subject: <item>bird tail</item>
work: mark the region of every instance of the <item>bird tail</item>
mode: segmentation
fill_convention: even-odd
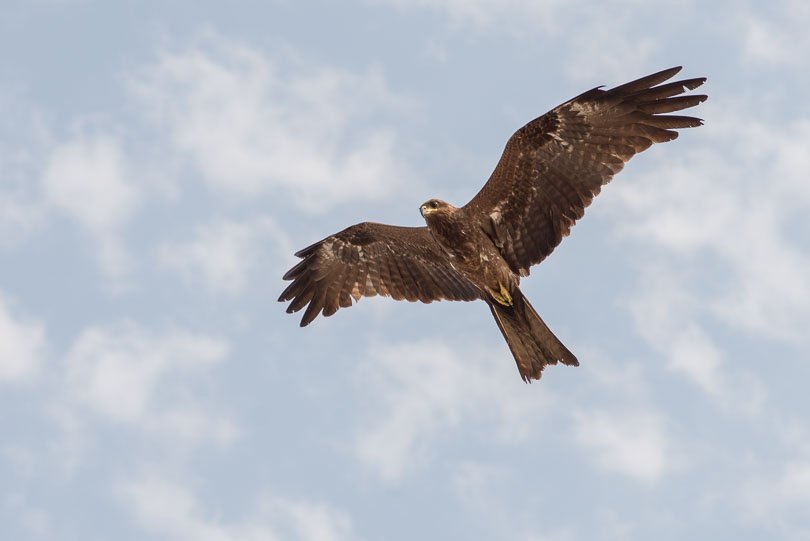
[[[566,365],[579,366],[576,358],[549,329],[519,289],[512,291],[512,306],[507,306],[494,301],[488,301],[492,313],[516,361],[521,376],[526,383],[533,379],[539,379],[546,365],[561,362]]]

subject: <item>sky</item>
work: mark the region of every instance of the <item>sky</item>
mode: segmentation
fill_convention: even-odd
[[[0,517],[4,540],[327,541],[446,539],[537,541],[731,539],[810,540],[810,179],[810,33],[810,5],[800,0],[696,2],[553,0],[170,1],[4,0],[0,27],[0,408]],[[541,381],[526,386],[484,303],[410,303],[372,297],[302,329],[277,300],[297,250],[361,220],[421,226],[418,206],[435,196],[460,206],[481,188],[512,131],[563,101],[597,85],[613,86],[673,65],[684,65],[683,77],[706,76],[709,99],[695,111],[706,123],[636,157],[605,189],[554,254],[522,281],[522,290],[582,365],[548,367]]]

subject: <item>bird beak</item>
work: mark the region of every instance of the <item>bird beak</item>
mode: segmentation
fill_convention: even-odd
[[[424,217],[425,215],[425,206],[423,205],[419,208],[421,216]]]

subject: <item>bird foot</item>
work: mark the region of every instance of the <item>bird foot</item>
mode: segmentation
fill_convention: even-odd
[[[495,301],[504,306],[513,306],[513,300],[511,295],[507,289],[501,284],[499,284],[500,291],[498,292],[491,288],[487,287],[486,288],[488,292],[492,297]]]

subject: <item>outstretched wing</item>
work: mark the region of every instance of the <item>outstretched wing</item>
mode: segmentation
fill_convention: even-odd
[[[425,227],[412,228],[365,222],[350,227],[296,253],[302,260],[282,277],[292,282],[279,297],[279,302],[291,301],[286,313],[296,312],[307,306],[300,325],[306,326],[320,313],[328,317],[342,307],[349,307],[362,296],[384,295],[399,300],[430,302],[443,299],[468,301],[480,298],[480,292],[453,268],[439,246]]]
[[[608,90],[597,87],[576,97],[523,126],[508,141],[502,156],[490,178],[480,192],[464,208],[488,233],[514,271],[527,276],[530,266],[544,260],[561,241],[601,189],[635,155],[655,143],[673,140],[679,135],[675,129],[700,126],[703,122],[699,118],[662,114],[693,107],[707,99],[706,95],[679,95],[703,85],[706,78],[697,78],[662,84],[680,71],[681,67],[674,67]]]

